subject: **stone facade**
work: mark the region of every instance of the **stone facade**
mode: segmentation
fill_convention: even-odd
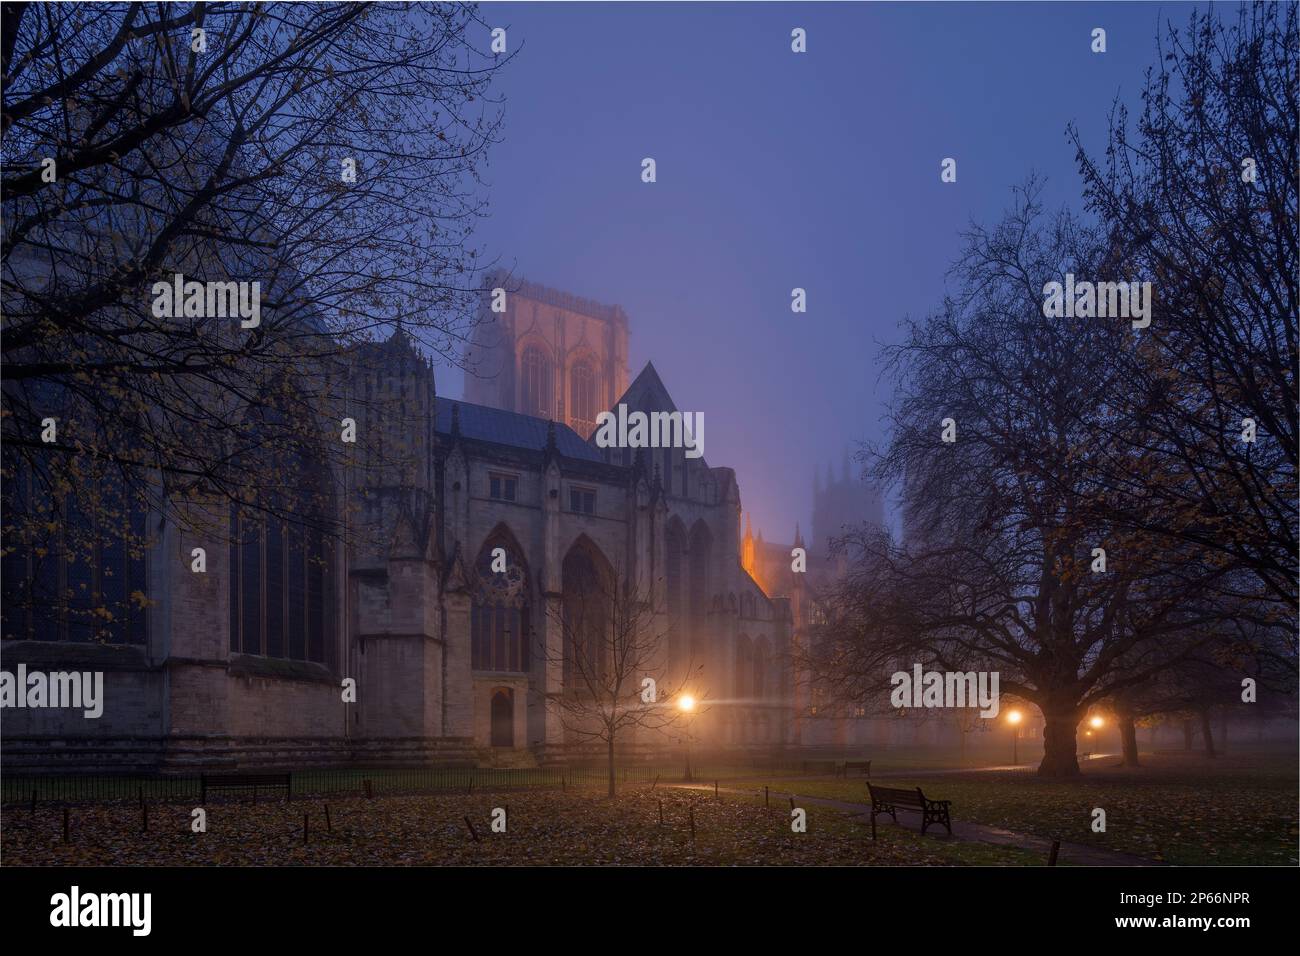
[[[229,767],[396,766],[466,763],[510,751],[531,760],[563,760],[581,750],[550,702],[566,688],[558,610],[581,585],[583,568],[606,568],[633,581],[647,597],[651,623],[667,633],[668,668],[703,704],[688,733],[701,746],[774,748],[794,739],[793,683],[788,663],[796,630],[791,597],[770,598],[741,563],[740,492],[735,472],[673,450],[598,449],[565,423],[565,369],[586,360],[597,373],[603,410],[625,402],[632,410],[673,411],[672,398],[652,365],[626,386],[626,319],[621,312],[525,284],[511,298],[512,349],[543,341],[556,354],[555,421],[513,410],[518,388],[486,403],[438,399],[431,369],[404,334],[354,350],[339,413],[356,406],[357,428],[386,451],[382,463],[360,459],[327,479],[342,536],[310,554],[306,643],[271,653],[268,638],[249,652],[243,625],[283,596],[266,594],[266,559],[216,537],[204,540],[158,519],[147,561],[150,604],[142,641],[118,647],[44,640],[30,624],[7,630],[0,648],[0,667],[104,672],[106,704],[99,720],[68,710],[5,709],[3,760],[5,771],[183,771]],[[480,571],[497,546],[508,552],[513,573],[497,591]],[[621,745],[633,751],[675,746],[682,732],[629,734]],[[206,573],[192,573],[188,557],[196,546],[208,552]]]
[[[565,423],[586,439],[593,433],[595,413],[613,407],[628,385],[629,319],[619,306],[601,304],[532,282],[497,273],[489,278],[487,287],[504,289],[504,312],[492,312],[492,296],[486,294],[466,357],[467,375],[465,398],[470,402]]]

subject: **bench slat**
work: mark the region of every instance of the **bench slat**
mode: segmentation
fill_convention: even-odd
[[[255,802],[258,788],[285,789],[287,801],[292,799],[292,773],[234,773],[236,774],[201,775],[201,799],[206,803],[208,789],[217,790],[221,789],[252,788]]]
[[[878,787],[868,781],[867,786],[872,803],[871,818],[873,840],[876,838],[876,816],[882,813],[888,813],[896,820],[896,809],[903,809],[916,811],[922,813],[922,835],[931,823],[943,823],[951,836],[952,830],[950,820],[950,800],[933,800],[925,797],[920,787],[910,789]]]

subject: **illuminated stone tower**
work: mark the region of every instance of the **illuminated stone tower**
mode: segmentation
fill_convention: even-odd
[[[506,310],[500,314],[491,311],[491,293],[485,294],[478,324],[466,353],[465,401],[561,422],[588,439],[595,428],[595,416],[601,411],[611,409],[628,386],[628,319],[620,306],[601,304],[531,282],[499,274],[489,276],[486,287],[506,289]]]

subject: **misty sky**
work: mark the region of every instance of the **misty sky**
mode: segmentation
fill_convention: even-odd
[[[796,520],[809,528],[813,467],[840,466],[845,445],[880,437],[889,383],[877,381],[877,341],[894,340],[901,317],[923,315],[938,303],[964,227],[973,219],[990,223],[1007,207],[1011,188],[1033,170],[1047,177],[1046,204],[1080,206],[1078,180],[1064,125],[1077,120],[1091,151],[1103,151],[1107,113],[1116,94],[1135,107],[1145,69],[1154,62],[1157,25],[1184,25],[1192,5],[1163,3],[636,4],[484,3],[487,25],[507,27],[510,48],[523,47],[499,83],[507,98],[504,142],[495,148],[486,174],[492,211],[477,235],[486,252],[525,277],[625,308],[631,321],[631,376],[652,359],[681,409],[705,413],[707,461],[738,469],[743,505],[769,540],[790,540]],[[439,394],[460,397],[461,372],[439,371]],[[940,183],[940,161],[950,155],[958,160],[958,183]],[[808,31],[808,54],[790,52],[790,30],[797,25]],[[642,184],[639,163],[646,155],[657,159],[658,183]],[[807,288],[809,313],[791,313],[790,291]],[[1107,30],[1107,53],[1090,52],[1092,28]]]

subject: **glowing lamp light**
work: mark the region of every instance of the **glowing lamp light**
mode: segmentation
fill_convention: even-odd
[[[1100,716],[1095,716],[1090,719],[1090,726],[1094,728],[1102,728],[1104,721]]]
[[[1017,710],[1013,710],[1008,713],[1007,718],[1008,722],[1013,725],[1020,723],[1023,714]]]
[[[688,694],[681,697],[678,704],[679,709],[688,713],[694,710],[696,703],[695,698]]]

